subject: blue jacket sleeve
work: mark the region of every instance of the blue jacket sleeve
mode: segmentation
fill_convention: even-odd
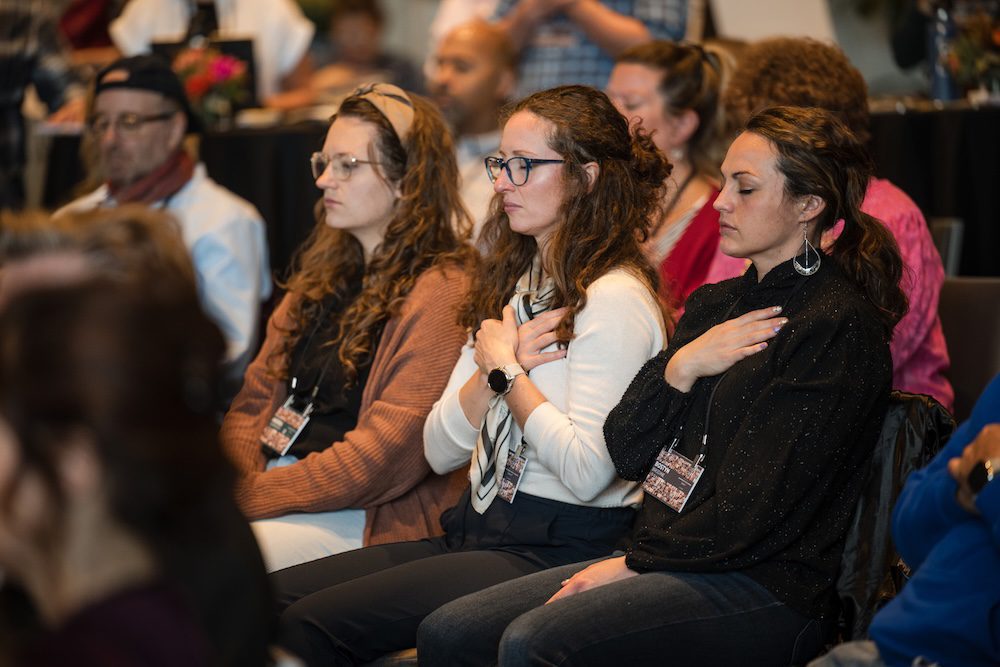
[[[1000,420],[1000,375],[997,375],[983,393],[970,416],[955,432],[945,447],[925,468],[915,472],[908,478],[897,502],[893,517],[893,537],[899,553],[911,568],[918,568],[934,545],[958,522],[968,515],[956,500],[957,483],[948,472],[947,464],[950,459],[961,456],[964,449],[979,433],[986,424]],[[1000,507],[992,507],[992,525],[995,535],[1000,531]],[[984,511],[984,516],[990,522],[991,516]],[[988,497],[997,496],[1000,501],[1000,495],[993,493]]]

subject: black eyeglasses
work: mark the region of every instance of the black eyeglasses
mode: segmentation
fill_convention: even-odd
[[[314,152],[310,158],[310,163],[314,179],[318,179],[329,167],[335,179],[342,181],[347,181],[360,164],[380,164],[373,161],[360,160],[353,156],[345,154],[340,154],[333,156],[328,156],[319,152]]]
[[[506,159],[491,156],[484,159],[484,163],[491,182],[495,182],[503,169],[514,186],[521,186],[527,182],[532,166],[543,164],[554,164],[566,162],[561,159],[539,159],[517,156]]]
[[[164,121],[173,117],[178,112],[174,111],[169,111],[157,114],[145,115],[134,113],[123,113],[112,119],[104,115],[100,115],[90,118],[87,123],[88,132],[99,135],[104,134],[112,125],[117,132],[132,133],[136,132],[147,123]]]

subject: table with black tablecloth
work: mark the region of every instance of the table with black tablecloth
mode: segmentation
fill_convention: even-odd
[[[960,274],[1000,276],[1000,107],[873,113],[871,146],[879,176],[887,178],[910,195],[928,217],[959,217],[965,225]],[[267,222],[272,265],[278,272],[285,270],[296,247],[305,239],[314,223],[313,207],[320,195],[311,176],[308,160],[310,153],[321,149],[327,125],[323,123],[307,123],[264,130],[242,129],[207,133],[200,142],[200,155],[213,179],[255,204]],[[54,206],[65,202],[82,175],[77,157],[79,137],[56,137],[52,144],[45,194],[45,205]]]
[[[989,107],[979,109],[963,108],[926,111],[885,112],[873,113],[871,119],[871,148],[879,176],[888,179],[906,192],[928,217],[956,217],[964,221],[964,235],[959,273],[963,275],[1000,276],[1000,108]]]

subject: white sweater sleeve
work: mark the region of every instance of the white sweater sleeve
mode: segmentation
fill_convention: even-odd
[[[474,373],[478,373],[478,368],[473,358],[474,350],[471,344],[467,344],[462,351],[441,398],[434,405],[426,420],[423,433],[425,457],[433,470],[439,474],[445,474],[469,463],[477,440],[478,428],[469,423],[459,401],[459,391]]]
[[[664,344],[664,329],[660,311],[647,289],[635,278],[623,272],[614,272],[599,279],[587,291],[587,305],[577,316],[574,329],[577,335],[569,344],[567,357],[566,410],[562,411],[551,402],[543,403],[532,412],[525,424],[525,437],[532,450],[530,454],[556,475],[569,490],[583,502],[591,501],[615,479],[616,473],[605,443],[603,428],[607,415],[620,400],[632,380],[644,363],[661,350]]]

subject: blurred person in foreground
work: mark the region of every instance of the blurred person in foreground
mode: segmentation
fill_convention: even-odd
[[[890,182],[873,176],[869,181],[861,210],[881,221],[897,241],[904,268],[900,286],[908,298],[909,310],[895,327],[891,344],[893,364],[893,387],[908,392],[929,394],[950,409],[954,398],[953,390],[944,374],[950,365],[938,311],[939,293],[944,280],[943,266],[922,213],[911,198]],[[869,117],[866,82],[839,48],[804,38],[772,38],[753,44],[744,51],[723,99],[732,127],[740,127],[756,109],[773,104],[823,108],[838,114],[863,143],[869,139]],[[843,224],[839,223],[823,235],[823,247],[827,249],[842,232]]]
[[[194,274],[176,227],[167,215],[135,206],[49,220],[41,217],[0,220],[0,525],[0,569],[6,571],[0,606],[0,644],[14,665],[264,665],[270,638],[269,596],[260,554],[232,498],[233,474],[216,439],[215,402],[224,345],[216,327],[201,313],[194,286]]]

